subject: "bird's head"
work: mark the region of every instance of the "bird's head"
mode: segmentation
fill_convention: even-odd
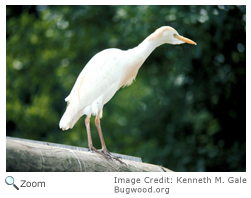
[[[189,39],[179,35],[179,33],[173,28],[169,26],[164,26],[160,28],[159,28],[152,34],[151,34],[149,39],[152,40],[159,40],[164,43],[173,44],[173,45],[185,43],[196,45],[198,45],[195,42]]]

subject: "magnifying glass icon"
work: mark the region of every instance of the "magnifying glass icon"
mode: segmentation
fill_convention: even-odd
[[[7,176],[9,177],[6,177],[5,181],[7,185],[13,185],[18,191],[19,189],[14,183],[14,178],[11,176]]]

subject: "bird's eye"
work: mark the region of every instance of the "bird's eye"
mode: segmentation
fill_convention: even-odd
[[[176,38],[178,35],[175,33],[172,35]]]

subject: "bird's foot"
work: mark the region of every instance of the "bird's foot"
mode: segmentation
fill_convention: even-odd
[[[119,159],[121,159],[121,157],[118,157],[113,155],[105,148],[106,149],[101,149],[101,152],[105,155],[109,157],[110,159],[114,159],[118,161],[123,164],[127,164]]]
[[[107,159],[113,159],[109,156],[108,156],[102,152],[101,152],[94,147],[93,146],[89,146],[89,151],[93,153],[95,152],[101,155]]]
[[[127,164],[119,159],[121,159],[121,157],[118,157],[113,155],[106,149],[101,149],[101,151],[97,150],[95,147],[91,146],[89,146],[89,151],[93,153],[95,152],[101,155],[107,159],[113,160],[114,159],[118,161],[123,164]]]

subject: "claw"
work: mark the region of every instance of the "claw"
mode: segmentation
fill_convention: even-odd
[[[119,159],[121,159],[121,157],[118,157],[113,155],[106,149],[101,149],[101,152],[105,155],[110,157],[110,159],[114,159],[118,161],[122,164],[127,164]]]
[[[103,156],[107,159],[112,159],[111,156],[108,156],[102,152],[101,152],[94,147],[92,146],[90,146],[89,149],[90,152],[94,153],[95,152]]]

